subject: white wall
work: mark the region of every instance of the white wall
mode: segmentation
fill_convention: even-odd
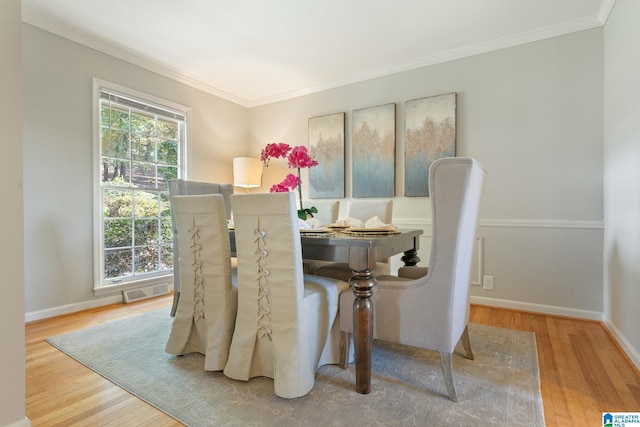
[[[22,79],[21,50],[21,0],[8,0],[0,2],[0,76],[0,124],[3,136],[1,143],[0,172],[0,198],[2,205],[0,212],[0,234],[2,241],[0,248],[0,271],[2,271],[2,296],[0,300],[0,315],[2,351],[0,351],[0,426],[29,426],[30,422],[25,416],[25,350],[24,317],[23,194]]]
[[[606,226],[604,240],[604,315],[622,344],[640,369],[640,255],[640,101],[640,55],[640,2],[632,0],[618,0],[606,24],[604,35],[605,48],[604,185],[605,190],[604,213]]]
[[[472,288],[475,301],[596,318],[602,311],[603,173],[603,29],[594,29],[393,75],[248,110],[23,23],[25,127],[25,214],[26,312],[36,317],[51,314],[51,310],[97,303],[92,291],[91,83],[93,76],[192,107],[191,131],[193,146],[191,178],[216,181],[231,180],[231,159],[238,155],[256,155],[267,142],[284,141],[293,145],[306,144],[308,118],[340,111],[347,112],[347,179],[350,175],[350,122],[352,110],[392,102],[397,103],[397,169],[394,217],[399,225],[425,228],[421,256],[428,260],[430,221],[428,198],[403,198],[403,121],[405,100],[452,92],[458,93],[458,155],[477,157],[489,171],[481,212],[479,235],[483,240],[482,273],[495,276],[495,292]],[[285,169],[275,165],[266,170],[263,191],[282,179]]]
[[[92,82],[94,77],[190,107],[192,111],[190,122],[191,158],[190,178],[207,181],[230,182],[232,157],[245,154],[247,137],[247,110],[239,106],[23,23],[24,113],[24,137],[25,215],[26,311],[29,318],[45,317],[102,303],[93,296],[92,173]]]
[[[495,276],[495,291],[485,291],[478,287],[472,287],[472,295],[477,302],[597,318],[602,311],[603,171],[602,167],[603,145],[603,29],[598,28],[393,75],[252,109],[248,112],[253,156],[268,142],[283,141],[292,145],[307,144],[307,118],[338,112],[347,112],[347,196],[350,197],[350,123],[352,110],[393,102],[397,104],[396,197],[394,201],[394,222],[400,225],[421,227],[430,234],[430,209],[428,198],[403,198],[404,101],[452,92],[457,92],[457,155],[476,157],[489,171],[481,208],[479,236],[483,238],[483,273]],[[286,169],[273,166],[266,171],[264,189],[283,178]],[[422,238],[421,258],[427,262],[429,237]]]

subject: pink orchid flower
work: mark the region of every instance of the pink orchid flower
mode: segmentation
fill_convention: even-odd
[[[268,166],[268,163],[271,158],[285,158],[291,149],[291,148],[288,144],[280,142],[282,143],[271,143],[266,146],[261,152],[261,160],[265,166]]]
[[[311,158],[308,152],[306,147],[302,146],[295,146],[289,155],[288,160],[289,167],[296,168],[309,168],[318,165],[318,162]]]
[[[297,188],[300,204],[300,208],[298,211],[298,217],[304,220],[309,215],[313,216],[313,213],[317,213],[317,209],[313,207],[309,209],[304,209],[302,202],[302,194],[300,172],[300,168],[310,168],[319,164],[310,156],[305,146],[300,146],[292,147],[285,143],[280,142],[267,144],[261,152],[261,160],[266,168],[268,166],[269,160],[273,158],[287,158],[289,168],[297,168],[297,176],[294,174],[288,174],[282,182],[274,185],[269,190],[271,193],[292,191]]]

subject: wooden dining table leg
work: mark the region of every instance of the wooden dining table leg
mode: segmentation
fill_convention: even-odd
[[[401,260],[404,264],[404,266],[416,266],[420,261],[420,259],[417,254],[417,250],[415,249],[416,248],[405,251],[403,257],[402,255]]]
[[[353,324],[355,351],[356,385],[356,392],[363,394],[368,394],[371,390],[371,366],[373,339],[373,302],[371,298],[373,294],[373,289],[377,284],[370,269],[360,271],[353,271],[353,276],[350,280],[350,286],[352,287],[355,297],[353,308]]]

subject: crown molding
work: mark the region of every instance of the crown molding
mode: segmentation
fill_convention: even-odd
[[[599,11],[598,16],[602,25],[604,26],[605,25],[612,10],[615,4],[616,0],[603,0],[603,2]]]
[[[27,24],[69,40],[89,48],[113,57],[181,83],[239,105],[248,107],[248,101],[194,79],[187,76],[177,70],[170,68],[151,59],[115,46],[91,38],[87,36],[69,30],[69,29],[57,26],[48,20],[39,18],[34,16],[26,10],[23,10],[22,21]]]
[[[268,97],[252,100],[244,99],[187,76],[177,70],[160,63],[152,59],[89,37],[59,26],[49,20],[36,16],[27,8],[23,6],[22,17],[23,22],[90,48],[129,63],[244,107],[251,108],[270,104],[348,85],[442,63],[525,44],[589,29],[603,26],[616,0],[604,0],[598,16],[583,18],[548,27],[476,44],[444,52],[426,56],[398,65],[378,68],[344,78]]]
[[[508,37],[488,41],[419,58],[400,65],[379,68],[345,78],[275,96],[252,101],[248,101],[249,107],[254,107],[273,103],[343,86],[429,66],[447,62],[542,40],[602,26],[603,22],[600,15],[572,21],[557,25],[518,34]],[[604,0],[608,2],[616,0]]]

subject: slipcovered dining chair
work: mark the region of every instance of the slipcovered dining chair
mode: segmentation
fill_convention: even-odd
[[[321,225],[324,226],[334,223],[338,220],[340,204],[340,201],[336,200],[329,200],[317,199],[313,200],[304,200],[304,207],[311,208],[309,207],[315,207],[319,211],[313,215],[314,218],[320,221]]]
[[[218,371],[222,370],[226,364],[234,328],[237,309],[237,293],[235,269],[231,267],[231,251],[224,199],[221,194],[213,195],[173,196],[173,202],[175,218],[181,255],[179,260],[182,289],[170,335],[165,349],[168,354],[179,355],[196,352],[205,354],[205,370]]]
[[[398,276],[382,276],[377,278],[377,285],[374,289],[374,338],[440,352],[441,365],[449,398],[453,401],[458,401],[452,375],[452,352],[461,339],[467,358],[473,359],[467,328],[469,316],[469,283],[480,198],[486,170],[474,159],[454,157],[438,159],[432,163],[429,173],[429,182],[432,211],[432,239],[429,268],[404,267],[399,270]],[[340,301],[342,337],[346,342],[353,331],[353,292],[344,292]]]
[[[351,200],[347,206],[347,216],[358,219],[364,222],[376,216],[385,224],[392,224],[393,200],[382,199],[380,200]],[[312,274],[340,279],[348,282],[354,274],[347,263],[327,262],[316,262],[310,270]],[[376,262],[376,266],[372,272],[374,276],[390,274],[390,260],[387,259]]]
[[[349,288],[347,282],[303,274],[300,234],[294,192],[233,195],[231,201],[234,214],[236,249],[238,264],[238,312],[229,357],[224,374],[233,379],[246,381],[259,375],[273,378],[275,395],[286,398],[293,398],[305,395],[312,389],[317,368],[323,364],[338,364],[341,356],[339,322],[337,317],[339,294]]]
[[[374,200],[350,200],[347,206],[347,216],[359,219],[363,222],[375,216],[377,216],[383,223],[390,224],[392,221],[393,205],[393,201],[389,199],[378,199]]]
[[[222,194],[224,198],[226,216],[227,220],[231,218],[231,209],[229,199],[230,195],[233,194],[233,186],[229,183],[216,183],[193,181],[181,179],[171,179],[168,183],[170,202],[171,208],[173,213],[173,208],[172,197],[178,195],[192,195],[215,194]],[[174,217],[172,214],[173,242],[174,285],[174,293],[173,304],[170,313],[171,317],[175,315],[181,292],[180,279],[179,248],[177,230]]]
[[[319,220],[322,226],[326,226],[330,224],[334,223],[338,220],[340,203],[339,201],[327,200],[310,200],[304,202],[304,206],[311,207],[315,207],[318,211],[313,217]],[[303,259],[303,267],[304,273],[308,273],[311,274],[317,268],[330,262],[326,261],[314,260],[308,259]]]

